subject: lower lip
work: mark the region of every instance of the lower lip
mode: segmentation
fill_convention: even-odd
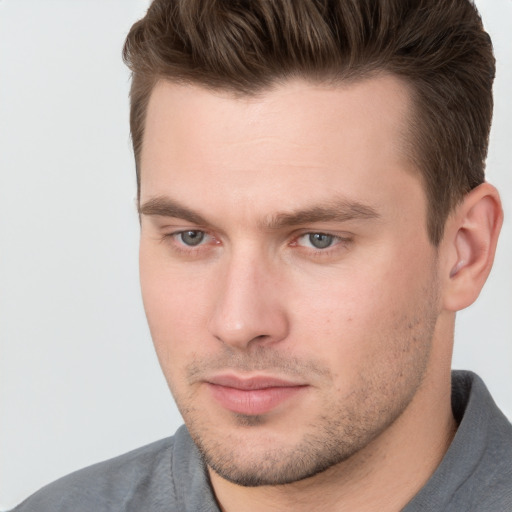
[[[273,410],[284,402],[289,400],[304,390],[307,386],[274,387],[246,390],[218,385],[209,383],[208,385],[215,400],[226,409],[232,412],[245,415],[259,415],[267,413]]]

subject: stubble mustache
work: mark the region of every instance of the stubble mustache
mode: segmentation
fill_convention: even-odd
[[[225,346],[222,352],[197,357],[185,367],[187,382],[191,384],[206,380],[213,375],[226,372],[233,372],[239,374],[252,374],[260,372],[266,375],[283,378],[289,377],[295,380],[299,379],[308,381],[320,379],[324,380],[331,378],[331,370],[322,362],[315,359],[302,359],[281,353],[274,348],[264,347],[257,347],[244,351],[238,351]]]

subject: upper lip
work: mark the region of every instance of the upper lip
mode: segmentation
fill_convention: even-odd
[[[295,382],[275,377],[262,375],[258,376],[244,377],[231,374],[224,374],[211,377],[205,380],[211,384],[243,390],[253,390],[277,387],[294,387],[305,386],[305,384],[300,382]]]

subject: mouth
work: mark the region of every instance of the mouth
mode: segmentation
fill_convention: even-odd
[[[205,381],[214,400],[222,407],[234,413],[252,416],[268,413],[294,398],[306,390],[309,385],[268,376],[254,376],[245,378],[234,375],[225,374],[212,377]]]

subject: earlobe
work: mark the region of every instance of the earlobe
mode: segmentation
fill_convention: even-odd
[[[501,203],[497,190],[490,184],[484,183],[467,194],[447,223],[443,245],[449,255],[447,263],[447,278],[444,290],[444,308],[450,311],[457,311],[463,309],[473,303],[478,296],[490,272],[494,259],[497,242],[503,219]]]

